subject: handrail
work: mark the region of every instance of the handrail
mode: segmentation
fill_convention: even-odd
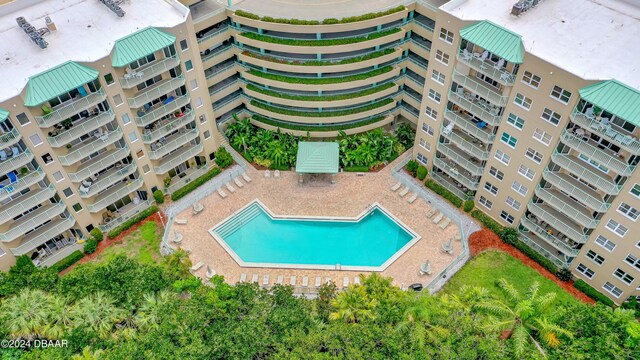
[[[199,134],[199,128],[195,128],[190,130],[182,131],[182,128],[177,134],[172,137],[167,138],[168,142],[164,144],[157,150],[148,151],[149,158],[153,160],[157,160],[174,150],[188,142],[196,138]]]
[[[17,142],[21,137],[21,135],[17,129],[18,128],[13,128],[11,131],[0,135],[0,143],[1,147],[7,147]]]
[[[239,77],[234,80],[226,84],[222,87],[218,89],[214,89],[216,90],[209,89],[209,95],[211,96],[218,95],[215,93],[219,93],[228,88],[241,82]],[[214,85],[212,87],[216,85],[214,83]]]
[[[216,56],[217,55],[222,53],[228,50],[233,48],[235,46],[228,45],[224,45],[215,49],[207,55],[201,55],[201,60],[203,64],[210,59]]]
[[[34,156],[30,149],[28,148],[20,152],[18,156],[15,156],[3,161],[0,161],[0,173],[6,174],[12,170],[16,169],[27,164],[32,160]]]
[[[450,144],[438,143],[437,150],[443,154],[449,159],[457,163],[461,167],[465,169],[470,172],[476,176],[481,176],[484,172],[484,168],[475,164],[461,155],[455,152],[450,146],[455,146],[454,144]],[[459,150],[463,152],[463,150]]]
[[[111,188],[108,188],[101,193],[97,194],[94,204],[88,204],[87,208],[90,212],[94,213],[99,211],[106,207],[112,203],[122,198],[126,195],[140,188],[143,184],[143,179],[139,177],[139,178],[132,180],[127,180],[127,182],[115,185]],[[105,193],[110,192],[107,194]]]
[[[494,115],[489,111],[485,110],[475,103],[467,99],[452,91],[449,91],[449,101],[450,101],[466,110],[471,113],[480,118],[488,124],[493,126],[500,125],[502,116],[498,115]]]
[[[475,57],[469,52],[470,58],[465,58],[463,51],[463,49],[459,49],[457,56],[457,60],[461,62],[466,64],[475,70],[487,75],[492,79],[504,85],[509,86],[513,85],[515,81],[515,74],[509,73],[508,71],[496,68],[494,65],[486,61],[483,61]]]
[[[587,211],[581,206],[576,206],[575,202],[570,199],[563,199],[561,193],[555,194],[552,189],[542,187],[538,184],[535,190],[535,194],[542,200],[551,207],[562,213],[567,215],[567,217],[583,226],[583,227],[593,229],[598,225],[599,220],[585,214],[582,210]]]
[[[142,134],[143,142],[146,143],[151,143],[157,140],[168,133],[172,130],[183,126],[191,122],[195,119],[195,112],[190,109],[180,117],[169,118],[166,124],[150,132],[145,132]]]
[[[453,131],[445,133],[444,129],[445,127],[443,122],[440,130],[440,134],[454,143],[458,147],[467,152],[471,154],[481,160],[489,160],[489,152],[475,145],[466,139],[462,136],[457,134]]]
[[[571,247],[567,244],[555,236],[548,233],[544,228],[525,217],[523,217],[521,221],[521,225],[532,231],[540,238],[544,240],[549,244],[553,246],[557,249],[570,256],[574,257],[578,255],[579,250]],[[557,231],[561,232],[560,230]]]
[[[127,210],[125,213],[119,214],[119,216],[107,224],[98,225],[99,229],[104,232],[108,232],[112,229],[118,226],[140,212],[143,207],[145,209],[151,206],[152,202],[149,198],[148,200],[144,200]]]
[[[136,116],[135,121],[137,126],[144,127],[159,119],[161,117],[165,116],[174,111],[188,104],[190,100],[190,94],[184,94],[186,95],[177,96],[174,100],[155,109],[141,116]]]
[[[453,80],[461,86],[474,93],[480,96],[494,104],[499,107],[503,107],[507,104],[509,97],[503,95],[496,90],[492,89],[469,76],[461,74],[454,69],[453,76]]]
[[[103,154],[98,155],[97,157],[88,161],[93,163],[81,169],[74,173],[68,173],[69,177],[72,182],[80,182],[87,179],[92,175],[112,165],[121,160],[129,155],[129,148],[125,145],[124,147],[116,149],[114,152],[102,158]],[[97,161],[93,162],[96,158],[101,158]]]
[[[462,183],[469,189],[474,191],[478,189],[479,179],[475,181],[445,162],[442,158],[437,158],[436,156],[433,160],[435,166],[436,166],[448,174],[453,177],[458,181]]]
[[[242,67],[249,70],[255,70],[260,72],[270,74],[274,73],[267,68],[265,72],[262,68],[249,64],[237,64]],[[278,75],[290,78],[303,79],[317,79],[317,77],[309,76],[302,77],[300,76],[283,75],[279,73],[276,74]],[[356,75],[373,71],[373,70],[366,68],[358,69],[358,72],[351,73],[348,75]],[[404,58],[400,60],[396,60],[385,65],[383,67],[389,66],[394,67],[400,63],[404,61]],[[341,78],[345,75],[333,75],[331,76],[324,76],[321,78]],[[382,75],[387,74],[393,72],[391,71],[385,73],[379,74]]]
[[[165,161],[154,168],[156,173],[163,174],[167,172],[174,167],[203,151],[204,147],[202,143],[193,146],[185,147],[182,153],[175,157],[169,159],[163,160]]]
[[[107,96],[104,88],[100,88],[98,91],[91,93],[84,97],[72,99],[64,103],[59,105],[51,112],[42,116],[34,116],[40,127],[45,128],[50,127],[63,120],[90,108],[105,100]]]
[[[636,166],[628,164],[616,158],[612,155],[606,153],[602,150],[579,137],[571,133],[566,129],[564,129],[561,136],[561,141],[571,148],[587,156],[600,164],[621,175],[630,175],[635,171]]]
[[[0,241],[7,242],[13,241],[27,232],[36,228],[52,218],[63,213],[67,207],[63,202],[59,202],[54,204],[47,204],[15,221],[10,225],[12,226],[3,233],[0,233]]]
[[[205,76],[206,79],[208,80],[214,77],[219,75],[224,71],[228,70],[228,69],[233,67],[239,65],[236,61],[232,61],[220,68],[215,69],[215,71],[210,74]]]
[[[121,179],[135,172],[137,168],[135,164],[131,163],[115,171],[110,174],[102,174],[97,181],[92,183],[87,191],[79,190],[81,198],[89,198],[94,196],[111,185],[116,181]]]
[[[549,183],[559,188],[571,196],[581,200],[589,207],[595,211],[600,212],[605,212],[610,208],[611,204],[606,202],[602,199],[596,197],[581,189],[577,186],[559,176],[557,172],[546,169],[543,174],[544,179]]]
[[[56,191],[52,183],[46,187],[41,189],[31,191],[24,196],[17,199],[9,203],[4,205],[2,211],[0,211],[0,224],[4,223],[10,219],[28,211],[35,206],[49,199],[55,195]]]
[[[79,124],[75,124],[69,129],[55,136],[48,136],[48,141],[54,148],[63,146],[78,138],[107,124],[115,119],[115,114],[112,109],[107,110],[107,111],[99,113],[98,115],[92,116],[83,121]]]
[[[535,250],[560,267],[569,267],[566,261],[559,258],[551,252],[546,249],[527,236],[527,233],[521,231],[519,240]]]
[[[75,219],[70,216],[68,217],[51,223],[53,226],[46,225],[42,228],[38,229],[38,234],[34,237],[26,242],[22,243],[18,246],[14,248],[10,248],[10,251],[16,256],[24,255],[55,236],[70,229],[75,223]]]
[[[91,154],[105,148],[122,138],[122,131],[119,126],[116,130],[108,132],[105,138],[95,138],[85,144],[81,144],[79,148],[74,148],[66,155],[62,155],[58,156],[60,163],[65,166],[71,165]]]
[[[130,78],[119,78],[123,89],[127,89],[131,88],[157,75],[176,67],[180,64],[180,59],[178,55],[172,55],[174,56],[164,58],[153,62],[142,67],[135,69],[136,76],[132,75]]]
[[[232,25],[230,26],[239,32],[241,37],[243,33],[252,33],[269,37],[286,40],[328,40],[347,39],[351,38],[364,37],[373,34],[377,34],[404,27],[412,21],[404,21],[380,30],[370,31],[368,32],[329,38],[319,39],[307,39],[267,34],[262,34],[258,31],[253,29],[247,28],[242,28]],[[392,35],[400,32],[389,33],[388,35]],[[374,39],[380,39],[380,37]]]
[[[537,217],[546,222],[550,225],[557,229],[562,229],[562,233],[570,237],[574,241],[580,243],[585,243],[589,236],[576,230],[570,225],[561,220],[560,218],[550,213],[543,208],[542,204],[536,203],[530,203],[527,209]]]
[[[228,30],[231,26],[228,24],[222,26],[218,29],[217,30],[202,37],[197,39],[197,43],[200,44],[218,35],[223,32]]]
[[[597,132],[601,137],[605,137],[610,142],[612,142],[625,149],[635,155],[640,155],[640,140],[639,140],[631,134],[620,132],[610,125],[606,125],[594,118],[590,118],[581,112],[577,108],[571,113],[570,117],[573,122],[592,132]]]
[[[431,46],[426,46],[428,45],[423,44],[416,40],[412,38],[410,39],[413,44],[415,44],[429,52],[431,51]]]
[[[149,87],[144,89],[139,93],[133,97],[126,100],[131,108],[138,108],[145,104],[182,86],[185,84],[185,79],[183,73],[177,77],[166,79],[154,84]]]
[[[37,169],[23,176],[19,176],[17,182],[10,183],[6,183],[4,187],[4,191],[0,193],[0,203],[10,196],[16,194],[22,190],[44,179],[45,175],[44,171],[40,168]]]
[[[450,110],[446,110],[444,114],[444,118],[456,125],[464,129],[464,130],[485,143],[492,143],[495,139],[495,134],[483,130],[477,127],[471,120],[471,119],[460,115]]]

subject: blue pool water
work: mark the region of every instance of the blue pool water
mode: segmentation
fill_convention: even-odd
[[[213,229],[245,263],[299,264],[304,265],[333,265],[340,264],[344,266],[380,266],[414,237],[377,208],[358,222],[317,221],[273,219],[257,204],[252,204],[222,224]]]

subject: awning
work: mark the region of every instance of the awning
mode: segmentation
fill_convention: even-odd
[[[475,44],[504,59],[509,62],[519,64],[523,62],[524,51],[522,43],[521,36],[490,21],[484,20],[464,28],[459,31],[462,38]]]
[[[30,77],[27,84],[25,99],[25,106],[36,106],[64,93],[68,92],[94,80],[98,77],[99,71],[93,69],[75,62],[69,61],[37,75]]]
[[[339,170],[339,147],[337,142],[299,142],[296,165],[296,173],[328,174],[336,174]]]
[[[1,108],[0,109],[0,121],[3,121],[8,118],[8,117],[10,113],[7,111]]]
[[[116,41],[112,58],[112,67],[123,67],[139,59],[154,53],[159,50],[171,45],[175,43],[176,37],[153,27],[147,27]]]
[[[582,88],[579,92],[581,97],[585,100],[637,126],[640,126],[640,91],[630,87],[616,80],[607,80]]]

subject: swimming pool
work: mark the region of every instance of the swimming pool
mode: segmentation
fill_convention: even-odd
[[[395,219],[378,204],[371,205],[365,212],[354,218],[288,217],[273,216],[257,199],[210,230],[211,235],[222,245],[241,266],[266,267],[282,267],[328,269],[346,269],[372,271],[379,271],[387,267],[419,238],[415,233]]]

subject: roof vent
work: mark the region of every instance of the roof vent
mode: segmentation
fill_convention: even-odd
[[[538,5],[541,0],[519,0],[518,2],[514,4],[511,11],[511,15],[518,16],[522,15],[522,14]]]
[[[51,31],[47,28],[37,29],[29,23],[28,23],[24,17],[16,17],[16,22],[31,39],[32,41],[42,49],[45,49],[49,44],[41,37]]]
[[[56,31],[57,29],[54,22],[52,20],[49,16],[45,16],[45,23],[47,27],[50,31]]]
[[[111,10],[119,17],[123,17],[125,15],[125,11],[119,6],[120,4],[124,3],[124,0],[98,0],[101,2]]]

